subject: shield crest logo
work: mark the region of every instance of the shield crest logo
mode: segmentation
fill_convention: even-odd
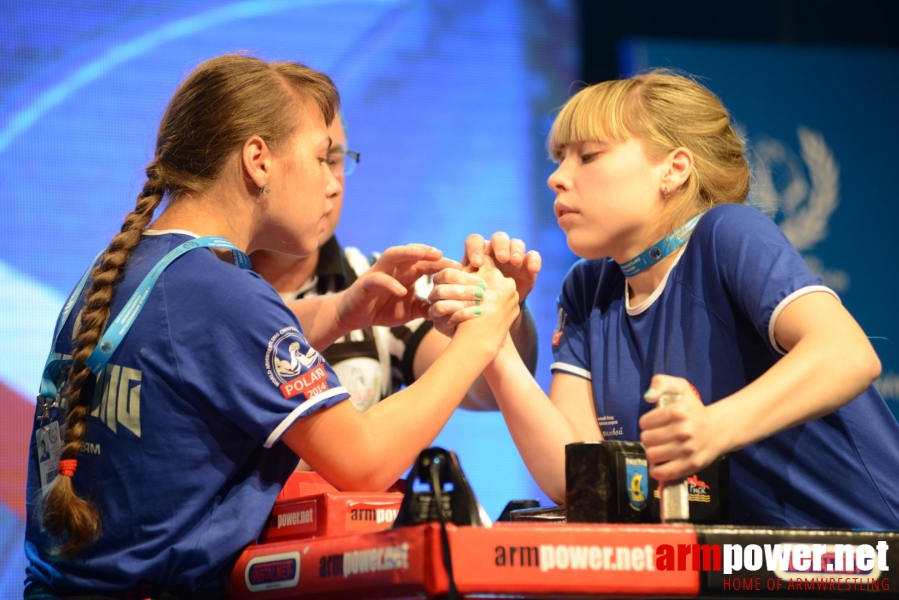
[[[648,469],[646,465],[626,465],[626,473],[628,484],[628,496],[631,506],[634,510],[641,511],[646,508],[646,501],[648,494]]]

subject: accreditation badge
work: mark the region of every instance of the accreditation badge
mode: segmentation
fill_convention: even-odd
[[[38,427],[35,434],[36,453],[38,457],[42,494],[47,494],[50,485],[58,474],[58,467],[61,451],[60,429],[58,421],[54,420],[48,424]]]

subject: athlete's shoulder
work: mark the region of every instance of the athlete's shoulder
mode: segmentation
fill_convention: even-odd
[[[274,289],[253,270],[240,268],[229,260],[224,260],[209,248],[195,248],[178,257],[165,271],[163,278],[166,296],[181,302],[187,301],[201,303],[209,309],[222,310],[247,311],[249,307],[258,307],[260,301],[283,304]],[[171,241],[172,249],[189,238],[183,240],[175,239]]]
[[[701,247],[705,252],[712,251],[719,253],[730,249],[735,252],[744,252],[747,248],[763,246],[773,249],[784,249],[792,246],[782,231],[770,216],[753,206],[742,204],[721,204],[709,209],[701,218],[693,234],[691,245]]]
[[[563,283],[562,292],[562,298],[572,305],[580,305],[585,309],[598,304],[604,305],[611,299],[620,297],[625,279],[620,267],[610,257],[592,260],[580,259],[570,269]]]
[[[714,206],[703,215],[696,227],[696,233],[710,232],[734,234],[761,229],[768,230],[776,230],[777,227],[772,218],[754,206],[743,204],[726,203]]]

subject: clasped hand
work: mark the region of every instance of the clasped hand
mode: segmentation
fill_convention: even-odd
[[[494,312],[502,306],[500,298],[509,284],[513,284],[518,303],[522,303],[532,289],[541,266],[541,256],[535,251],[527,251],[523,241],[511,238],[505,232],[496,232],[488,241],[478,234],[469,235],[466,239],[461,269],[447,269],[437,274],[429,299],[431,303],[430,318],[434,321],[436,329],[445,335],[452,336],[459,324],[483,315],[487,310]],[[511,314],[516,318],[520,311],[517,306],[509,309]],[[500,328],[507,330],[511,323]]]
[[[465,243],[465,251],[462,261],[463,266],[470,266],[476,269],[482,266],[485,257],[489,257],[504,276],[512,279],[515,283],[519,298],[519,302],[524,302],[535,285],[536,278],[542,266],[542,259],[539,253],[534,250],[527,251],[525,244],[521,239],[512,238],[504,232],[495,232],[488,241],[478,234],[472,234],[467,237]]]
[[[444,269],[435,276],[434,285],[427,299],[431,302],[429,314],[437,330],[448,337],[453,337],[460,329],[477,327],[480,335],[495,342],[489,344],[498,348],[520,311],[519,298],[514,281],[504,276],[495,265],[492,258],[484,257],[480,268],[476,269],[472,266]]]
[[[388,248],[369,269],[343,294],[338,307],[337,319],[342,330],[349,331],[374,325],[396,326],[421,317],[434,319],[437,330],[451,337],[460,323],[483,316],[482,326],[488,322],[506,331],[520,312],[518,305],[532,290],[541,266],[541,256],[535,251],[527,251],[523,242],[498,231],[488,241],[478,234],[467,236],[462,264],[443,257],[440,250],[419,243]],[[427,301],[416,294],[414,284],[421,276],[435,274],[434,287]]]

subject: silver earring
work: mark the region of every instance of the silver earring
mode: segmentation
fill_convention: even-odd
[[[662,191],[663,195],[666,199],[669,196],[670,192],[670,191],[667,185],[664,185]]]
[[[263,185],[264,186],[260,189],[260,193],[262,194],[266,194],[270,193],[270,189],[267,183]]]

